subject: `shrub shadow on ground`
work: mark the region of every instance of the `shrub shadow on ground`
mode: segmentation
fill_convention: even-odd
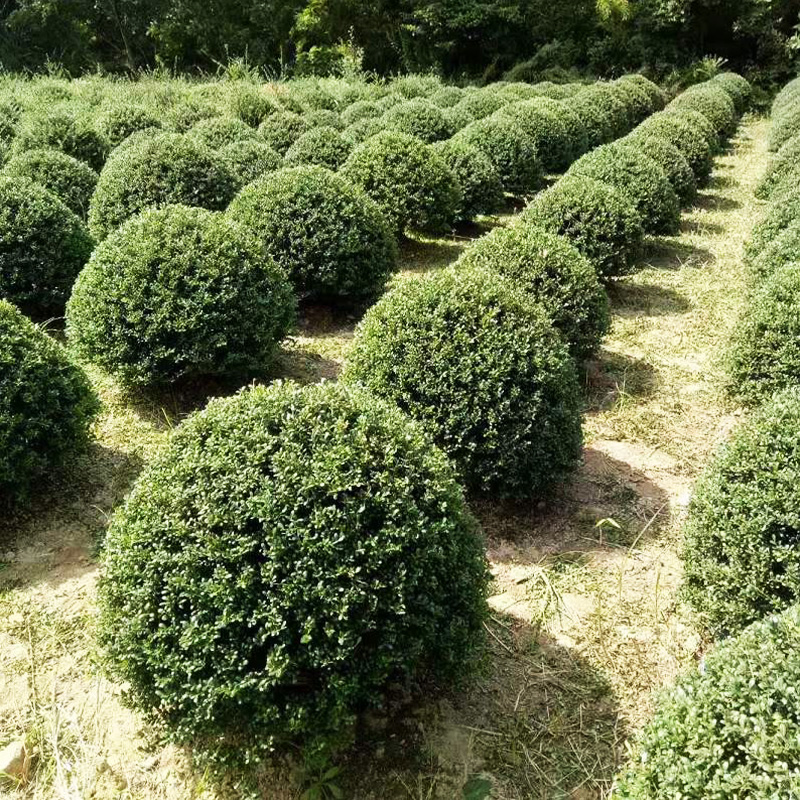
[[[671,287],[654,284],[633,283],[625,281],[620,281],[608,285],[608,293],[612,306],[612,311],[615,315],[629,317],[647,316],[651,317],[672,314],[679,314],[690,310],[691,304],[685,296]]]
[[[602,348],[594,359],[585,365],[583,376],[587,410],[593,412],[605,410],[624,399],[644,398],[653,394],[658,390],[660,383],[656,367],[647,361],[621,353]]]
[[[639,266],[656,269],[673,270],[702,267],[712,263],[717,259],[709,249],[697,247],[675,239],[665,238],[647,240]]]

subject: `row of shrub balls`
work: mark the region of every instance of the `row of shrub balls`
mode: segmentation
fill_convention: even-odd
[[[485,618],[488,574],[479,530],[461,489],[498,496],[537,497],[576,467],[581,446],[580,395],[575,361],[593,352],[608,322],[607,299],[600,282],[629,270],[643,231],[667,231],[661,201],[671,210],[678,183],[705,181],[713,154],[746,103],[748,84],[731,75],[704,84],[636,128],[618,154],[584,162],[533,201],[515,224],[477,241],[452,269],[399,283],[365,314],[340,382],[307,387],[278,383],[212,402],[177,428],[110,524],[99,591],[99,634],[112,673],[130,687],[131,700],[177,741],[192,742],[218,758],[252,759],[292,742],[314,746],[339,742],[360,709],[377,702],[388,682],[427,672],[448,678],[466,669],[477,651]],[[78,356],[95,360],[94,352],[120,353],[115,371],[126,384],[151,384],[153,375],[175,380],[190,363],[226,363],[233,375],[262,360],[290,322],[293,293],[279,263],[265,268],[257,232],[228,215],[182,203],[138,213],[104,239],[78,280],[67,308],[68,338]],[[0,475],[22,494],[25,464],[31,476],[53,464],[24,462],[38,452],[61,456],[84,440],[98,405],[86,379],[67,354],[5,300],[0,310],[0,359],[6,357],[8,440],[25,444]],[[684,159],[689,172],[667,172],[636,149],[639,140],[642,153],[661,150]],[[317,166],[299,168],[295,182],[341,179]],[[202,334],[183,336],[200,320],[229,319],[233,307],[238,326],[202,325]],[[124,333],[104,322],[123,306]],[[272,326],[269,338],[256,331],[256,320]]]
[[[750,277],[745,307],[729,343],[726,362],[730,395],[753,410],[718,452],[696,486],[689,508],[683,547],[684,571],[683,595],[708,630],[722,640],[703,661],[701,670],[686,675],[662,697],[655,717],[641,736],[634,760],[620,780],[614,798],[678,797],[717,800],[734,797],[767,798],[800,796],[800,518],[800,274],[795,254],[798,241],[797,155],[800,132],[800,80],[794,80],[779,93],[774,102],[769,148],[775,153],[757,189],[758,196],[771,202],[746,243],[744,256]]]

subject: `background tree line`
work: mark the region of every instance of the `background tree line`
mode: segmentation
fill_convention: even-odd
[[[710,55],[727,60],[731,67],[745,71],[763,84],[792,74],[799,38],[800,0],[544,0],[0,0],[0,64],[7,70],[41,70],[55,64],[73,74],[100,68],[114,72],[161,66],[178,70],[212,70],[237,58],[274,72],[336,72],[355,51],[364,69],[382,74],[403,71],[434,70],[448,76],[497,78],[516,66],[513,75],[522,78],[557,77],[559,70],[576,68],[600,75],[644,67],[661,76]]]

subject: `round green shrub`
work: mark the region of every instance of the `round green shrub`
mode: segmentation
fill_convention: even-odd
[[[467,93],[453,108],[468,114],[474,120],[480,120],[493,114],[505,106],[509,100],[496,91],[483,91],[475,91]]]
[[[522,128],[531,140],[545,172],[562,172],[573,160],[573,148],[569,130],[562,116],[556,113],[553,109],[542,106],[538,99],[515,102],[505,107],[500,114],[512,120]]]
[[[544,97],[536,87],[528,83],[520,82],[512,82],[504,86],[500,91],[501,96],[505,98],[508,102],[515,102],[532,99],[538,97]]]
[[[3,167],[2,174],[13,178],[27,178],[41,185],[61,199],[68,208],[83,219],[87,214],[90,200],[98,180],[98,175],[85,163],[57,150],[43,149],[25,151],[14,156]]]
[[[628,82],[632,83],[645,92],[648,96],[650,104],[650,114],[661,110],[665,107],[667,100],[666,95],[660,87],[652,81],[640,74],[628,74],[621,77],[618,82]]]
[[[709,147],[712,154],[720,153],[721,149],[721,142],[712,122],[702,113],[692,108],[675,106],[669,105],[663,113],[668,116],[674,116],[686,122],[703,136]]]
[[[465,95],[464,91],[460,88],[456,86],[443,86],[427,98],[433,103],[441,108],[450,108],[458,104]]]
[[[260,124],[258,130],[267,143],[280,154],[284,155],[291,145],[304,133],[314,127],[302,116],[290,111],[280,111],[271,115]]]
[[[610,127],[612,138],[618,138],[632,129],[638,121],[632,108],[628,105],[626,93],[607,83],[597,83],[584,89],[578,97],[584,96],[591,102],[604,110]]]
[[[773,114],[772,121],[772,125],[769,137],[769,149],[775,153],[788,141],[800,135],[800,100],[795,105],[791,106],[781,113],[777,115]]]
[[[567,175],[550,188],[537,196],[524,210],[521,217],[522,224],[531,225],[565,236],[590,260],[600,277],[606,279],[627,274],[633,270],[642,246],[643,234],[641,216],[627,197],[609,185],[584,176]]]
[[[150,128],[161,128],[161,123],[157,115],[147,107],[125,103],[116,103],[106,108],[99,114],[96,123],[97,129],[108,142],[110,148],[114,148],[133,133]]]
[[[371,308],[359,326],[342,380],[362,384],[377,396],[389,400],[424,424],[439,445],[452,458],[468,488],[473,492],[511,497],[536,497],[574,470],[581,447],[580,399],[574,363],[544,310],[508,280],[492,270],[452,268],[400,283]]]
[[[591,150],[614,138],[614,128],[610,113],[607,108],[599,104],[594,103],[591,96],[582,92],[563,102],[565,107],[579,118],[587,139],[586,150]]]
[[[734,104],[737,114],[742,114],[748,108],[752,94],[752,88],[749,82],[744,77],[732,72],[720,73],[711,80],[712,84],[720,86],[729,96]]]
[[[306,112],[303,116],[311,128],[322,127],[326,127],[333,128],[340,131],[345,127],[341,115],[334,111],[322,109]]]
[[[797,602],[800,596],[800,501],[797,495],[797,480],[800,473],[800,396],[796,386],[774,396],[736,429],[699,481],[690,505],[686,526],[684,550],[685,569],[683,593],[709,630],[719,635],[734,633],[754,621]]]
[[[800,264],[795,261],[777,268],[756,288],[729,343],[728,356],[729,389],[732,395],[746,404],[757,404],[784,387],[800,383],[800,317],[796,311],[800,302]],[[800,239],[800,230],[796,227],[790,233]]]
[[[94,243],[84,223],[57,197],[42,186],[27,179],[0,175],[0,296],[17,304],[44,310],[53,310],[61,308],[69,295],[73,282],[91,254]]]
[[[210,376],[245,378],[264,373],[270,367],[277,342],[283,338],[293,322],[295,302],[284,272],[264,254],[258,239],[224,214],[177,205],[141,213],[101,242],[77,280],[67,307],[67,333],[72,350],[82,358],[116,375],[127,386],[154,386],[192,378]]]
[[[711,146],[701,131],[696,130],[687,120],[677,115],[664,112],[659,112],[646,120],[636,129],[635,136],[655,136],[663,139],[677,148],[687,160],[694,174],[698,185],[705,183],[711,175],[713,159]]]
[[[293,744],[310,746],[341,743],[359,712],[378,703],[388,683],[428,673],[447,679],[464,672],[480,646],[485,607],[487,569],[478,527],[467,508],[448,461],[415,424],[398,411],[357,390],[332,382],[301,388],[288,383],[250,389],[231,398],[214,400],[175,430],[164,451],[143,473],[125,505],[116,513],[109,528],[99,589],[99,637],[112,675],[130,685],[130,701],[163,726],[170,739],[210,750],[221,760],[233,750],[240,761],[254,761],[274,749]]]
[[[492,162],[484,152],[475,146],[453,138],[432,145],[434,152],[443,160],[453,173],[461,189],[461,201],[455,215],[456,220],[463,222],[469,221],[480,215],[497,213],[503,207],[504,201],[503,185],[499,175]]]
[[[762,199],[770,199],[775,191],[780,189],[788,177],[792,184],[797,185],[795,177],[800,171],[800,131],[798,135],[786,141],[770,161],[766,171],[756,190],[756,196]]]
[[[343,177],[317,165],[279,170],[245,187],[232,202],[228,214],[256,234],[269,256],[282,266],[299,295],[323,299],[343,298],[355,303],[372,300],[382,292],[389,277],[396,268],[397,254],[393,235],[378,207],[366,194]]]
[[[197,123],[187,132],[187,136],[196,142],[215,151],[232,143],[245,140],[260,141],[259,134],[251,127],[241,120],[235,117],[224,117],[220,116],[202,120]]]
[[[428,100],[414,99],[394,106],[384,114],[381,121],[387,129],[395,130],[415,136],[425,142],[431,143],[449,138],[454,131],[440,108]]]
[[[785,195],[775,202],[771,204],[766,215],[755,225],[745,246],[745,261],[750,264],[768,247],[778,238],[783,231],[800,219],[800,187],[796,187],[794,191]]]
[[[536,91],[537,95],[559,101],[563,101],[576,95],[585,88],[583,84],[577,83],[556,84],[549,81],[543,81],[532,85]]]
[[[690,87],[669,104],[674,108],[688,108],[700,112],[712,122],[716,133],[726,136],[730,134],[736,129],[737,117],[735,106],[729,94],[720,86],[712,85],[708,82],[701,85]]]
[[[652,133],[645,133],[638,135],[634,132],[620,141],[620,143],[638,148],[662,169],[683,206],[693,203],[697,195],[697,185],[694,175],[688,161],[676,147],[665,139]]]
[[[505,191],[516,194],[523,194],[534,191],[540,184],[542,177],[542,165],[534,142],[522,127],[512,119],[501,115],[494,115],[470,124],[458,132],[454,138],[477,147],[491,160],[499,175]]]
[[[237,190],[237,179],[222,157],[185,136],[179,134],[142,132],[116,149],[101,172],[97,187],[90,204],[89,223],[92,232],[99,241],[132,216],[148,208],[174,204],[196,205],[211,210],[224,210]]]
[[[60,150],[86,163],[96,171],[101,170],[110,149],[109,141],[92,127],[91,114],[85,109],[69,105],[50,108],[38,108],[23,115],[19,123],[13,145],[13,151],[18,152],[35,149],[51,148]]]
[[[466,109],[457,104],[456,106],[443,109],[443,114],[447,122],[454,134],[461,130],[471,123],[476,121],[475,117]]]
[[[357,121],[350,125],[342,131],[343,138],[354,146],[360,144],[375,135],[384,131],[384,127],[381,119],[372,118],[368,118]]]
[[[392,91],[407,99],[412,99],[422,97],[426,97],[441,88],[442,84],[439,78],[433,75],[412,74],[400,76],[394,79],[391,87]]]
[[[748,261],[752,277],[758,282],[772,275],[777,270],[784,266],[800,261],[800,220],[794,218],[784,228],[778,231],[774,239],[767,244],[758,254]]]
[[[525,224],[495,230],[477,240],[467,248],[457,263],[458,268],[480,267],[497,271],[511,280],[516,287],[526,292],[546,310],[555,328],[560,331],[572,354],[578,360],[588,359],[595,352],[610,324],[609,301],[592,264],[565,238]]]
[[[429,230],[440,230],[452,224],[461,203],[461,191],[455,176],[441,157],[414,137],[394,131],[382,131],[355,148],[342,168],[342,175],[356,185],[362,187],[382,210],[392,230],[400,234],[408,229]]]
[[[264,142],[256,140],[239,140],[221,148],[218,154],[236,177],[239,185],[243,186],[270,172],[280,169],[284,164],[284,159]]]
[[[85,375],[68,357],[65,350],[8,302],[0,299],[0,506],[15,504],[27,499],[34,482],[44,479],[62,466],[68,458],[84,449],[88,443],[89,428],[99,408],[99,403]]]
[[[617,80],[608,85],[629,109],[629,116],[631,123],[631,128],[640,123],[656,110],[653,106],[649,93],[633,82]]]
[[[224,112],[218,102],[212,99],[195,95],[191,95],[183,98],[177,103],[169,108],[164,118],[164,127],[174,132],[185,133],[200,121],[219,116]]]
[[[614,800],[650,800],[654,798],[680,798],[684,800],[729,800],[733,798],[767,800],[800,796],[800,725],[797,712],[797,686],[800,681],[800,612],[793,608],[784,614],[753,625],[740,635],[718,645],[697,669],[680,678],[676,686],[662,695],[655,716],[641,734],[634,750],[634,760],[618,779]]]
[[[665,173],[648,155],[634,145],[615,142],[603,146],[585,155],[570,168],[569,174],[580,175],[604,182],[615,188],[631,200],[641,217],[645,232],[655,234],[676,234],[680,224],[680,202]]]
[[[353,148],[353,143],[344,138],[339,131],[331,127],[317,127],[301,135],[289,149],[286,154],[285,159],[286,164],[291,166],[300,165],[316,165],[326,167],[332,170],[337,170],[346,160]]]
[[[257,88],[245,85],[238,85],[227,93],[227,112],[241,120],[251,127],[256,128],[269,116],[280,109],[277,103]]]
[[[365,100],[361,100],[355,102],[343,110],[341,116],[343,122],[347,127],[362,120],[379,118],[383,113],[380,107],[375,101]]]

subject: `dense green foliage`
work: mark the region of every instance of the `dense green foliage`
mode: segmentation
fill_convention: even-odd
[[[384,131],[373,136],[354,149],[340,172],[343,176],[363,189],[380,207],[393,231],[401,234],[408,229],[441,231],[455,220],[461,201],[461,191],[456,177],[445,161],[431,148],[426,147],[420,140],[410,135],[392,131]]]
[[[800,176],[800,130],[797,135],[786,141],[771,159],[756,191],[756,195],[762,199],[770,199],[774,193],[780,193],[781,187],[787,179],[796,187]]]
[[[18,304],[44,310],[56,310],[62,307],[68,296],[75,278],[90,256],[94,243],[84,223],[57,197],[40,185],[27,179],[0,175],[0,297]]]
[[[101,242],[77,280],[67,307],[67,329],[70,346],[80,357],[117,375],[124,384],[150,386],[203,376],[244,378],[264,374],[270,367],[277,342],[287,333],[294,319],[295,300],[284,272],[264,255],[259,239],[224,214],[178,205],[141,213]]]
[[[242,140],[232,143],[220,149],[219,154],[237,179],[239,185],[245,185],[268,173],[281,168],[284,164],[284,159],[264,142],[253,140]]]
[[[85,375],[68,357],[64,349],[8,302],[0,299],[0,507],[27,499],[34,482],[47,478],[71,456],[87,447],[89,427],[100,406]]]
[[[766,214],[754,227],[748,240],[745,245],[745,259],[749,264],[777,239],[782,232],[800,218],[800,185],[794,191],[786,194],[771,204]],[[769,272],[768,265],[764,265]]]
[[[377,204],[360,189],[341,176],[321,167],[307,166],[279,170],[245,187],[231,204],[228,214],[257,235],[267,253],[285,270],[297,292],[302,296],[325,300],[338,299],[357,304],[374,299],[382,292],[387,280],[396,267],[397,254],[393,231],[388,225]]]
[[[685,537],[685,596],[706,625],[719,634],[734,632],[751,622],[795,603],[800,597],[800,506],[796,485],[800,474],[800,394],[796,387],[776,395],[743,423],[722,448],[699,482],[690,505]]]
[[[386,684],[429,672],[445,678],[466,671],[480,646],[487,577],[483,546],[447,459],[408,417],[360,391],[330,382],[304,388],[285,383],[243,391],[232,398],[214,401],[175,430],[164,452],[146,469],[108,531],[99,595],[99,634],[112,674],[130,685],[130,700],[163,726],[169,738],[243,763],[285,745],[339,743],[360,710],[379,703]]]
[[[689,205],[694,201],[697,195],[697,185],[694,175],[688,161],[675,145],[653,133],[645,133],[638,135],[634,133],[620,140],[620,144],[630,145],[642,151],[664,171],[682,205]]]
[[[600,276],[606,279],[626,274],[632,270],[641,248],[643,237],[642,220],[635,207],[627,197],[609,185],[584,176],[567,175],[552,187],[536,196],[523,212],[522,223],[566,236],[591,262]]]
[[[359,325],[343,376],[345,382],[362,384],[377,396],[393,402],[427,427],[436,441],[455,462],[464,481],[472,492],[517,497],[538,496],[575,468],[581,444],[580,401],[574,364],[544,309],[500,273],[479,268],[453,268],[398,284],[371,309]]]
[[[577,148],[573,141],[564,115],[546,104],[548,102],[557,103],[543,98],[537,99],[525,100],[506,106],[501,113],[516,122],[525,132],[532,142],[545,172],[563,171],[578,155]]]
[[[677,115],[664,112],[659,112],[642,123],[632,135],[636,136],[656,136],[675,146],[687,160],[695,176],[698,185],[704,185],[710,176],[713,162],[712,146],[703,133],[695,128],[685,119]]]
[[[711,121],[716,132],[721,135],[729,135],[735,130],[737,119],[735,104],[725,89],[709,82],[691,87],[681,94],[669,105],[673,108],[684,109],[690,109],[700,112]]]
[[[442,110],[436,104],[424,99],[413,99],[396,105],[386,111],[381,120],[385,127],[415,136],[427,143],[433,143],[450,137],[454,132],[451,125]]]
[[[150,128],[161,128],[162,124],[157,114],[146,106],[119,102],[115,102],[108,107],[101,110],[95,121],[95,126],[108,142],[111,148],[115,147],[133,133]]]
[[[728,369],[731,393],[743,402],[758,403],[780,389],[800,382],[800,316],[797,311],[800,300],[800,263],[794,262],[775,270],[758,287],[750,298],[729,344],[728,355]]]
[[[98,174],[86,164],[60,151],[52,149],[27,150],[14,156],[3,167],[1,174],[16,178],[27,178],[41,185],[61,199],[68,208],[84,219],[88,211],[89,201],[98,181]]]
[[[616,800],[653,800],[657,798],[680,798],[684,800],[729,800],[736,798],[759,800],[800,796],[800,718],[797,711],[797,686],[800,681],[800,610],[796,608],[752,626],[738,636],[718,645],[704,660],[701,669],[696,668],[679,679],[677,685],[662,695],[654,718],[638,738],[630,766],[621,774],[612,797]]]
[[[318,165],[332,170],[336,170],[343,165],[353,148],[353,144],[343,137],[339,131],[329,126],[321,126],[312,129],[301,135],[288,150],[285,156],[285,163],[290,166],[303,165]]]
[[[304,133],[312,129],[313,125],[302,115],[287,110],[274,112],[259,125],[258,131],[269,145],[283,156],[294,142]]]
[[[773,238],[756,254],[749,259],[748,263],[754,280],[759,281],[772,275],[782,267],[800,262],[800,219],[794,218],[787,221],[786,225],[776,230]],[[793,210],[796,208],[795,204],[789,204],[789,208]],[[775,226],[774,217],[770,222],[770,227]],[[759,235],[763,235],[765,228],[759,230]]]
[[[259,140],[259,135],[254,129],[241,120],[235,117],[224,117],[220,116],[201,120],[189,129],[187,136],[196,142],[215,151],[230,144],[245,140]]]
[[[203,207],[212,210],[225,210],[237,188],[236,177],[222,157],[187,137],[177,134],[144,132],[115,150],[100,175],[97,187],[90,204],[89,225],[96,238],[101,239],[132,216],[147,208],[178,203]]]

